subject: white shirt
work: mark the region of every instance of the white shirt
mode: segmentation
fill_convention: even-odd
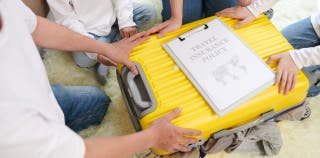
[[[299,69],[310,66],[316,65],[320,65],[320,46],[315,46],[317,47],[313,47],[300,49],[293,50],[289,52],[291,57]],[[275,3],[279,1],[280,0],[255,0],[252,4],[247,7],[255,17],[257,17],[263,12],[267,10],[272,7]],[[320,38],[320,12],[317,13],[311,16],[311,22],[315,31],[319,38]]]
[[[44,66],[37,49],[33,41],[31,34],[35,29],[37,24],[36,16],[19,0],[0,0],[0,14],[3,26],[0,32],[0,71],[1,75],[0,80],[0,123],[1,127],[0,134],[0,157],[3,158],[67,158],[84,158],[85,148],[82,138],[65,126],[63,113],[56,100],[51,89]]]
[[[320,45],[318,45],[318,46],[300,49],[297,49],[289,52],[293,60],[299,69],[303,68],[304,67],[312,66],[316,65],[320,65]],[[320,38],[320,12],[317,13],[312,15],[311,18],[311,22],[315,31],[319,38]]]
[[[133,26],[137,25],[133,21],[133,9],[131,0],[47,0],[48,4],[56,22],[76,32],[89,36],[88,32],[93,33],[99,36],[105,36],[109,34],[112,26],[117,18],[119,27],[121,29],[125,27]]]

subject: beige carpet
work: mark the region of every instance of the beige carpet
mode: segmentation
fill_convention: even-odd
[[[319,104],[320,100],[320,96],[314,98],[308,99],[312,110],[312,114],[310,118],[302,122],[283,122],[279,124],[283,139],[283,146],[280,153],[274,157],[281,158],[318,158],[320,154],[320,150],[318,148],[320,144],[320,108]],[[113,102],[112,103],[102,124],[80,132],[80,135],[84,137],[107,136],[123,135],[134,132],[134,130],[123,102],[122,98],[116,78],[115,69],[111,69],[108,78],[108,82],[106,86],[101,87],[111,98]],[[53,51],[49,50],[45,55],[45,60],[44,60],[51,84],[78,85],[98,85],[95,79],[93,69],[81,69],[75,66],[70,53]],[[317,5],[316,0],[283,0],[274,7],[275,15],[272,21],[280,29],[291,23],[300,19],[306,17],[316,10]],[[240,153],[235,153],[229,154],[222,152],[217,154],[206,156],[210,158],[257,158],[262,156]],[[135,0],[154,5],[159,12],[158,20],[160,20],[161,0]]]

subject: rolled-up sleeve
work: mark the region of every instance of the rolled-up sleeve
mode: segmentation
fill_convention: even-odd
[[[299,49],[291,51],[290,50],[290,55],[293,60],[299,69],[310,66],[319,65],[320,63],[320,46],[315,46],[317,47],[312,47]]]
[[[130,0],[113,0],[113,3],[115,6],[116,11],[117,15],[118,24],[120,29],[125,28],[125,27],[136,26],[136,25],[133,20],[133,8],[132,1]]]

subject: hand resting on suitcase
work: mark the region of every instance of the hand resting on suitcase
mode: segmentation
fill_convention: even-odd
[[[290,91],[292,91],[294,88],[296,83],[299,70],[299,69],[295,63],[292,59],[289,53],[284,53],[280,54],[277,54],[270,57],[267,61],[267,63],[269,63],[273,61],[277,61],[278,63],[276,75],[276,79],[274,85],[276,85],[280,84],[279,94],[280,93],[287,95]]]
[[[154,145],[152,145],[154,148],[166,151],[173,153],[179,151],[187,152],[191,150],[192,149],[187,147],[183,144],[195,143],[199,140],[190,137],[193,136],[199,136],[201,133],[201,131],[195,130],[186,129],[174,126],[171,122],[171,120],[178,116],[182,109],[178,108],[172,112],[160,118],[153,122],[147,130],[152,131],[151,133],[152,133],[154,140]]]

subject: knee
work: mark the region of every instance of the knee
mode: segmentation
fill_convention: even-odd
[[[150,28],[156,23],[157,17],[157,13],[155,9],[155,8],[150,5],[145,5],[147,4],[141,5],[136,4],[135,6],[134,13],[134,21],[137,25],[139,29],[139,31],[145,30]]]
[[[70,101],[67,99],[69,95],[64,86],[57,84],[53,85],[51,85],[51,88],[54,95],[56,99],[60,106],[63,105],[65,105],[63,104]]]
[[[82,110],[86,110],[85,114],[81,117],[77,119],[72,122],[72,126],[81,125],[79,130],[85,129],[91,125],[96,125],[100,124],[103,120],[105,116],[111,101],[109,97],[105,95],[105,93],[97,87],[93,87],[89,86],[91,87],[85,87],[85,91],[83,92],[84,94],[82,98],[84,103],[86,103]]]
[[[96,123],[100,123],[103,119],[108,109],[109,105],[111,101],[111,100],[103,91],[96,87],[93,87],[92,90],[92,98],[94,98],[95,106],[93,109],[95,109]]]
[[[97,62],[98,61],[89,58],[86,54],[87,53],[81,52],[74,52],[72,53],[73,57],[74,60],[77,65],[78,66],[82,68],[88,68],[94,66]]]
[[[93,94],[97,101],[97,104],[108,105],[110,105],[108,104],[112,101],[111,100],[101,89],[97,87],[93,87],[93,92],[94,90]]]
[[[98,87],[96,91],[97,103],[97,110],[98,108],[97,112],[96,117],[97,115],[97,120],[96,120],[98,124],[100,124],[106,114],[107,110],[108,112],[109,105],[111,101],[109,97],[102,91],[101,91]]]

